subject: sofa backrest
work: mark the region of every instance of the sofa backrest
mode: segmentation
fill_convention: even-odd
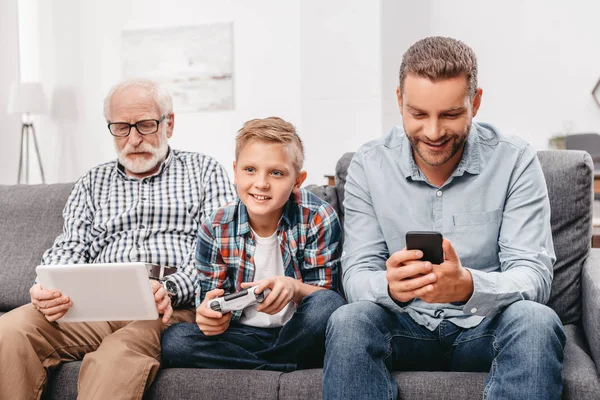
[[[0,185],[0,311],[8,311],[29,302],[29,290],[35,279],[35,267],[40,264],[41,256],[52,244],[57,235],[61,233],[63,224],[62,210],[74,183],[67,184],[37,185]]]
[[[590,250],[593,203],[593,167],[590,155],[582,151],[561,150],[539,152],[538,156],[547,182],[552,215],[551,222],[557,261],[554,267],[554,277],[549,305],[555,310],[565,324],[578,322],[581,316],[581,270]],[[39,263],[45,250],[49,248],[62,229],[63,221],[62,212],[73,183],[46,185],[0,185],[0,312],[9,310],[29,302],[28,291],[35,278],[35,268]],[[307,188],[332,204],[342,219],[345,178],[353,153],[347,153],[337,163],[335,177],[337,186],[312,186]]]
[[[556,311],[564,324],[578,322],[581,317],[581,287],[580,276],[583,265],[589,253],[591,238],[593,203],[593,166],[591,156],[584,151],[556,150],[554,151],[539,151],[538,155],[547,184],[551,209],[551,222],[554,244],[557,260],[554,266],[554,276],[551,295],[548,305]],[[343,201],[347,170],[354,153],[346,153],[337,163],[335,177],[336,187],[309,187],[313,192],[325,199],[334,197],[333,190],[337,195],[335,208],[339,215],[343,218]],[[322,197],[323,192],[328,197]]]

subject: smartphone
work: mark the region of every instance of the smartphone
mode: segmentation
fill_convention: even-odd
[[[406,248],[409,250],[421,250],[423,253],[422,261],[428,261],[434,264],[441,264],[444,260],[443,256],[442,241],[443,238],[441,233],[430,231],[411,231],[406,233]]]

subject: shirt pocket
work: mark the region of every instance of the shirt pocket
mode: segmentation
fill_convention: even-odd
[[[451,236],[451,240],[464,266],[473,267],[477,269],[484,269],[498,265],[498,250],[499,252],[498,241],[499,233],[502,222],[502,209],[495,210],[453,214],[453,227]]]

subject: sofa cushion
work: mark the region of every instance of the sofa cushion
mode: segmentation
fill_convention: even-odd
[[[160,370],[153,384],[145,395],[143,399],[201,399],[205,400],[250,399],[278,399],[278,391],[280,372],[268,371],[250,371],[203,369],[184,369],[174,368]],[[44,399],[63,400],[77,400],[77,382],[81,362],[70,362],[62,365],[51,373],[48,387],[45,393]]]
[[[73,184],[37,185],[0,185],[0,310],[6,311],[29,302],[29,290],[35,279],[35,267],[40,264],[41,256],[52,244],[55,238],[62,230],[63,222],[62,211]]]
[[[600,392],[600,377],[593,361],[589,354],[589,350],[581,328],[574,324],[569,324],[564,327],[567,339],[564,352],[563,371],[563,399],[597,399]]]
[[[345,185],[347,176],[347,171],[351,161],[355,153],[353,152],[348,152],[341,157],[336,164],[335,173],[335,183],[339,205],[340,213],[343,217],[344,210],[343,201],[344,203],[345,193],[344,189]]]
[[[278,399],[279,379],[282,373],[273,371],[237,370],[190,369],[168,369],[159,371],[157,378],[143,399],[200,399],[204,400],[271,399]]]
[[[590,155],[585,151],[539,151],[538,155],[547,184],[551,209],[551,221],[554,245],[557,260],[554,266],[554,276],[550,299],[547,304],[555,310],[564,324],[577,323],[581,317],[581,273],[584,262],[588,256],[591,244],[592,217],[593,211],[593,163]]]
[[[483,391],[487,373],[444,372],[396,371],[392,373],[399,387],[400,398],[406,400],[429,399],[433,400],[452,399],[471,400],[481,399]],[[563,399],[595,400],[600,390],[600,380],[593,362],[588,354],[580,328],[572,324],[565,327],[567,337],[563,369],[563,380],[564,384]],[[322,384],[322,369],[313,369],[283,374],[280,380],[280,400],[292,400],[315,399],[321,398]]]

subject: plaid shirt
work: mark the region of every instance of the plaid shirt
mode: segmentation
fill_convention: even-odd
[[[285,275],[299,280],[308,284],[336,290],[338,285],[339,249],[341,234],[341,227],[337,214],[330,205],[304,189],[300,189],[292,192],[289,200],[286,204],[277,231],[277,236],[281,251]],[[196,306],[200,305],[208,291],[220,287],[227,293],[241,290],[241,282],[253,282],[255,270],[254,260],[255,242],[250,226],[246,207],[238,198],[214,213],[204,221],[200,229],[196,251],[197,268],[199,272],[196,296]],[[241,311],[235,311],[232,319],[238,319],[241,315]]]
[[[83,263],[145,262],[168,266],[179,267],[179,271],[167,278],[178,285],[178,295],[173,298],[173,305],[185,304],[193,299],[196,270],[193,257],[198,229],[202,220],[220,206],[233,199],[235,193],[226,172],[218,162],[207,156],[196,153],[169,150],[168,156],[156,174],[140,179],[128,176],[116,160],[94,168],[76,182],[63,211],[64,223],[62,234],[57,237],[53,245],[42,257],[42,264],[49,265]]]

